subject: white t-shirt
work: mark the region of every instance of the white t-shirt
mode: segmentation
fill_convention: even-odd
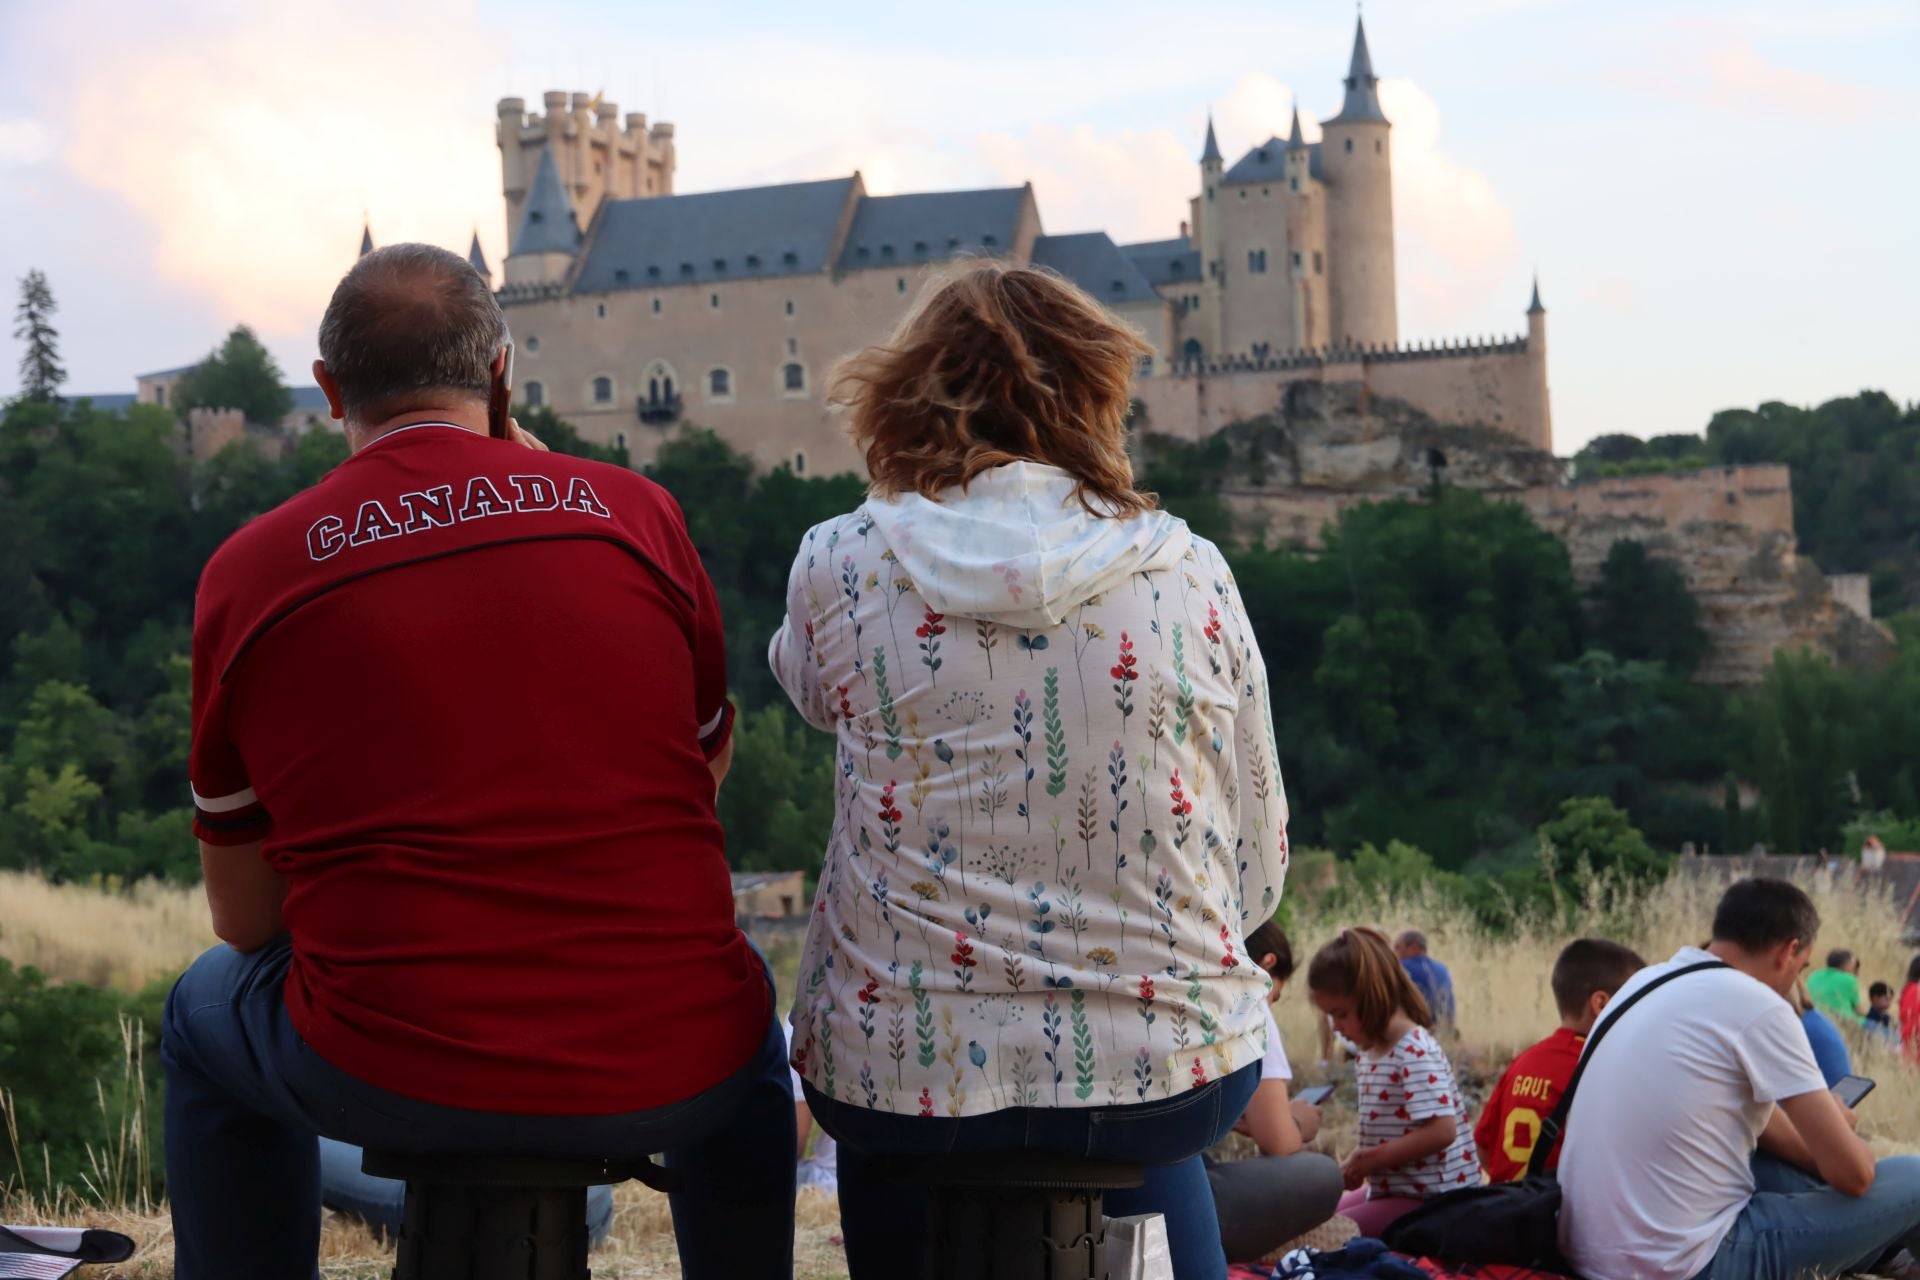
[[[1686,1280],[1706,1267],[1756,1189],[1749,1163],[1776,1102],[1826,1088],[1800,1023],[1785,999],[1758,981],[1730,968],[1684,976],[1645,998],[1603,1042],[1593,1066],[1583,1077],[1568,1121],[1558,1176],[1563,1192],[1560,1232],[1563,1249],[1579,1274],[1591,1280]],[[1614,998],[1614,1010],[1648,982],[1677,968],[1715,958],[1688,946],[1668,962],[1641,970]]]
[[[1270,1004],[1266,1011],[1267,1031],[1267,1048],[1261,1060],[1259,1077],[1261,1081],[1275,1080],[1288,1081],[1292,1079],[1292,1072],[1282,1044],[1279,1030]]]

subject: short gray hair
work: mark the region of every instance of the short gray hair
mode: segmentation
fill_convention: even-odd
[[[335,289],[319,329],[319,350],[328,372],[338,385],[346,416],[357,422],[376,421],[424,402],[428,393],[454,393],[486,400],[491,390],[491,365],[508,336],[504,316],[489,286],[463,257],[430,245],[405,242],[380,249],[360,258]]]
[[[1426,952],[1428,948],[1428,942],[1426,936],[1422,931],[1415,929],[1408,929],[1398,935],[1396,942],[1400,945],[1412,948],[1422,953]]]

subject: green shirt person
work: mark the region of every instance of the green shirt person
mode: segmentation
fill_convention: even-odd
[[[1810,974],[1805,982],[1815,1006],[1830,1015],[1851,1025],[1857,1025],[1861,1022],[1864,1003],[1859,979],[1860,961],[1850,950],[1837,949],[1829,953],[1826,968]]]

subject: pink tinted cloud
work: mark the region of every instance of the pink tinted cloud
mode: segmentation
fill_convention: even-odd
[[[1673,54],[1659,67],[1621,69],[1612,77],[1620,84],[1665,98],[1743,115],[1768,113],[1854,123],[1882,111],[1901,108],[1895,97],[1874,89],[1841,82],[1767,58],[1744,40],[1725,37],[1682,54]]]

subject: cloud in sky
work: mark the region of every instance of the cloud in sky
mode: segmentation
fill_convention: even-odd
[[[39,163],[51,157],[54,150],[52,137],[42,124],[32,119],[0,119],[0,167],[25,166]]]
[[[1743,39],[1710,37],[1715,28],[1695,28],[1694,47],[1669,54],[1659,66],[1620,70],[1614,78],[1623,85],[1674,100],[1741,115],[1772,114],[1854,124],[1882,111],[1909,109],[1891,95],[1868,87],[1841,82],[1769,59]]]
[[[464,249],[475,212],[497,208],[498,168],[488,119],[461,90],[499,51],[471,25],[469,6],[449,0],[394,5],[348,0],[328,6],[239,6],[219,0],[139,7],[85,0],[49,9],[33,35],[46,62],[63,70],[47,87],[45,116],[62,120],[61,162],[80,179],[121,199],[156,230],[154,269],[168,283],[215,300],[225,313],[274,337],[310,334],[334,282],[351,259],[365,209],[380,240],[422,239]],[[334,68],[351,68],[360,93],[343,84]]]

